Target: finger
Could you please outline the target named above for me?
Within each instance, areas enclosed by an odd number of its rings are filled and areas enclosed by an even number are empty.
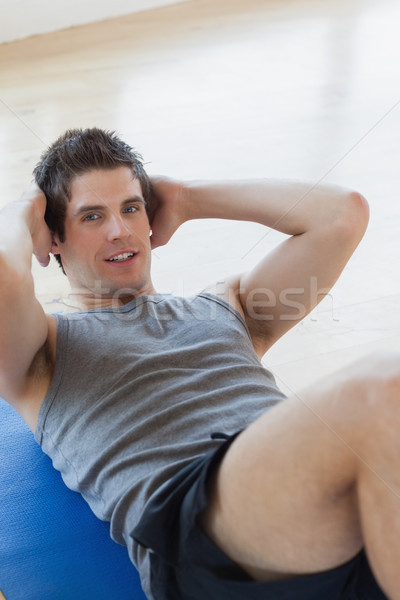
[[[153,250],[158,247],[162,245],[157,239],[156,236],[152,235],[151,234],[150,239],[151,249]]]
[[[22,198],[27,197],[25,198],[45,197],[43,192],[36,183],[35,181],[32,181],[29,186],[24,191],[22,195]]]
[[[169,240],[171,236],[167,236],[164,234],[151,233],[153,234],[150,236],[151,248],[154,249],[161,246],[166,245]]]
[[[44,256],[38,257],[40,256],[35,255],[37,260],[42,267],[46,267],[49,265],[50,261],[50,255]]]

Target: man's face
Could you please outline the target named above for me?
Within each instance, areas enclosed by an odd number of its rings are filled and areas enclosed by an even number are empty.
[[[126,299],[154,292],[150,275],[151,257],[150,228],[140,184],[128,167],[119,167],[112,170],[93,170],[75,178],[71,185],[71,199],[68,203],[65,224],[65,242],[60,242],[59,237],[55,236],[56,253],[60,254],[64,268],[72,288],[78,295],[88,299],[101,297],[104,301],[103,305],[110,305],[109,299],[121,296]]]

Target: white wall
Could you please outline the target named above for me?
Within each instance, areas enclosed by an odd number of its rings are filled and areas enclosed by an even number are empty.
[[[189,1],[189,0],[82,0],[0,0],[0,43],[67,28],[73,26],[104,20],[122,15],[172,4]]]

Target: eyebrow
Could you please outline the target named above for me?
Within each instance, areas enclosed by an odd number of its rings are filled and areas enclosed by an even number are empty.
[[[72,218],[75,218],[79,216],[84,213],[92,211],[104,210],[104,208],[109,208],[107,203],[103,204],[91,204],[83,205],[80,207],[73,213]],[[141,196],[137,195],[122,201],[121,206],[122,208],[133,203],[139,203],[144,205],[146,204],[144,198]]]

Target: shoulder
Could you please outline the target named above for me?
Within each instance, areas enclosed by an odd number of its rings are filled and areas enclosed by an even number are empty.
[[[242,303],[240,286],[241,280],[241,275],[239,274],[227,278],[214,283],[206,287],[203,291],[214,295],[224,300],[234,308],[242,317],[248,329],[255,352],[261,359],[268,348],[265,343],[265,333],[263,328],[257,326],[259,321],[253,319]]]
[[[225,301],[238,311],[241,316],[245,319],[245,314],[242,307],[239,296],[240,282],[240,276],[233,276],[228,278],[211,284],[202,290],[203,292],[211,294]]]

